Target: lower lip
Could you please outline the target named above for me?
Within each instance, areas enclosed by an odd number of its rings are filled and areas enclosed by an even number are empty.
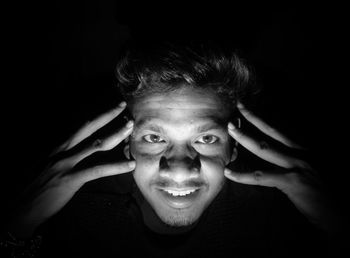
[[[199,198],[201,193],[201,189],[198,189],[194,192],[190,194],[183,196],[174,196],[161,189],[157,189],[157,190],[162,198],[170,207],[178,209],[183,209],[188,208]]]

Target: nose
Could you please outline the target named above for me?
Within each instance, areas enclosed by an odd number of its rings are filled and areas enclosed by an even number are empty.
[[[168,150],[167,150],[161,158],[159,162],[159,166],[160,176],[170,179],[178,183],[180,183],[190,179],[194,179],[199,177],[201,166],[200,157],[198,153],[190,146],[173,146]]]

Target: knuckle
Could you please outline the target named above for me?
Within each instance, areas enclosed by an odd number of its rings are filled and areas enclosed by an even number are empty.
[[[261,141],[260,143],[259,141],[259,148],[262,150],[266,150],[270,148],[269,144],[265,141]]]
[[[105,144],[105,143],[104,141],[100,139],[96,139],[92,144],[92,147],[95,149],[103,149]]]
[[[258,170],[259,171],[255,171],[253,174],[254,179],[258,184],[261,183],[262,179],[263,179],[264,173],[262,171]]]

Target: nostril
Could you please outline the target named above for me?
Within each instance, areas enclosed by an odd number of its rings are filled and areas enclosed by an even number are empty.
[[[193,159],[192,159],[189,157],[180,159],[174,158],[167,159],[164,155],[160,158],[159,165],[160,170],[164,170],[175,169],[182,167],[190,170],[193,171],[199,172],[201,169],[201,164],[199,155],[198,155]]]
[[[160,159],[159,164],[160,169],[164,169],[168,168],[168,164],[166,159],[163,155]]]
[[[201,167],[201,164],[199,155],[197,155],[193,160],[192,165],[191,163],[191,168],[196,170],[199,171],[200,171]]]

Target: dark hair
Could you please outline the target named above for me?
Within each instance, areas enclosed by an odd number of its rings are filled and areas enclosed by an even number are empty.
[[[149,94],[170,92],[178,89],[183,86],[197,88],[204,88],[212,90],[222,99],[224,104],[234,106],[237,101],[252,93],[257,92],[252,74],[243,60],[236,55],[233,51],[225,49],[214,43],[209,41],[172,41],[172,42],[132,44],[122,53],[116,68],[116,73],[117,85],[124,99],[132,105],[133,101],[138,98]]]

